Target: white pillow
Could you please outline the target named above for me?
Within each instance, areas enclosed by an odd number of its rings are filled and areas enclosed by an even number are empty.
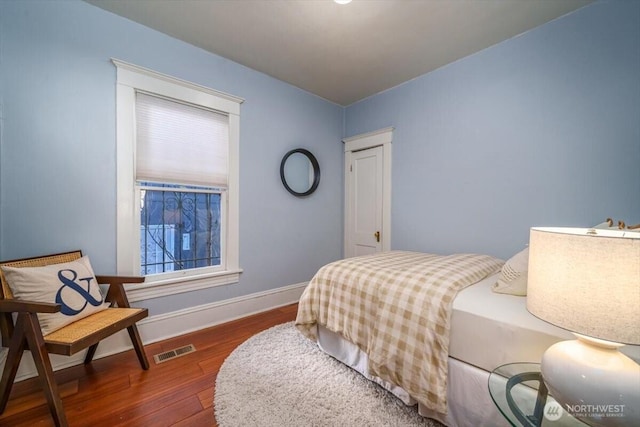
[[[526,296],[527,292],[528,264],[529,252],[528,247],[523,250],[512,257],[504,264],[497,282],[493,286],[492,290],[497,293],[507,294],[521,296]]]
[[[589,228],[596,229],[614,230],[618,230],[619,229],[617,225],[612,223],[611,227],[609,224],[609,222],[603,222],[601,223]]]
[[[7,282],[15,299],[61,304],[62,308],[60,312],[54,313],[39,313],[38,318],[44,336],[73,322],[105,309],[109,306],[104,300],[87,256],[85,256],[77,260],[70,262],[40,267],[1,267]]]

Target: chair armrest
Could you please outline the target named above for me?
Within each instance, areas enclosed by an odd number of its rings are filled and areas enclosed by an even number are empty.
[[[96,278],[99,284],[110,284],[109,288],[105,297],[105,301],[109,302],[113,306],[115,302],[118,307],[125,308],[131,307],[130,306],[123,284],[140,283],[144,282],[145,277],[141,276],[111,276],[97,275]]]
[[[24,300],[8,299],[0,300],[0,312],[10,313],[13,312],[45,313],[53,313],[58,312],[62,309],[60,304],[40,302]]]
[[[96,275],[96,279],[99,284],[105,284],[121,286],[124,284],[128,284],[141,283],[145,281],[145,276],[128,276],[106,275]]]

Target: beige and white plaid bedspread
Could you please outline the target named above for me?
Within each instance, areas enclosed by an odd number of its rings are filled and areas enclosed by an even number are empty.
[[[392,251],[345,259],[325,265],[314,276],[300,299],[296,322],[297,328],[308,338],[316,340],[316,324],[322,325],[358,346],[369,358],[369,373],[400,386],[419,402],[440,413],[447,413],[447,364],[451,310],[453,301],[458,291],[487,277],[500,269],[504,261],[487,255],[468,254],[440,255],[400,251]]]

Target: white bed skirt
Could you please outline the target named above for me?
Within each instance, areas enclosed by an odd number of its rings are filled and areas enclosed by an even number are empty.
[[[447,394],[448,408],[448,414],[437,413],[419,404],[418,411],[422,416],[434,419],[450,427],[509,427],[508,423],[500,413],[491,398],[488,389],[488,372],[450,357],[448,361],[448,390]],[[399,387],[368,374],[368,356],[355,345],[343,339],[338,335],[319,325],[318,330],[318,345],[325,352],[391,392],[407,405],[413,405],[417,403],[406,391]]]

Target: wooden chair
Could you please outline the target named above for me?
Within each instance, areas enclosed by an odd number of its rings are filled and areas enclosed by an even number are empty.
[[[44,336],[41,331],[37,313],[54,313],[61,310],[60,304],[27,301],[13,299],[10,289],[0,269],[0,330],[2,337],[2,345],[9,347],[5,365],[0,382],[0,415],[5,410],[11,390],[24,350],[30,350],[54,421],[57,426],[64,426],[68,425],[50,361],[49,354],[71,355],[88,348],[84,363],[89,364],[94,357],[99,341],[126,328],[140,363],[144,371],[150,367],[135,323],[148,316],[148,310],[143,308],[131,308],[122,284],[143,282],[145,277],[95,276],[99,284],[110,284],[105,300],[110,302],[110,307],[86,317]],[[83,254],[79,251],[11,261],[1,262],[0,266],[25,267],[35,267],[62,263],[79,259]]]

